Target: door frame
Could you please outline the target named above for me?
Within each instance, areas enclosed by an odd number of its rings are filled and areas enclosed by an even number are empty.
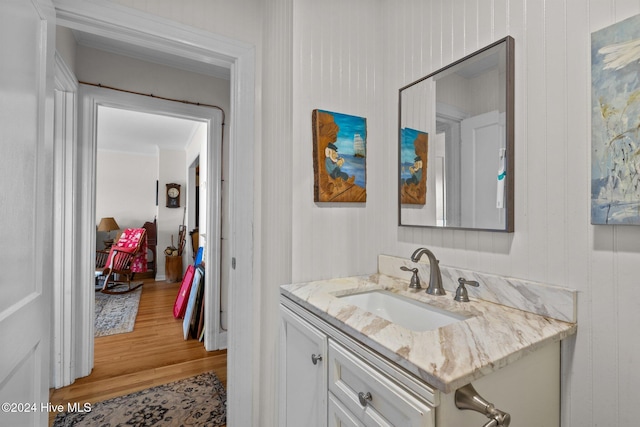
[[[77,175],[75,168],[77,137],[77,99],[78,83],[73,73],[57,51],[55,55],[54,96],[54,163],[53,260],[53,289],[51,359],[50,383],[52,387],[58,388],[72,383],[75,378],[73,369],[75,353],[74,348],[75,310],[71,309],[74,301],[74,262],[77,254],[75,246],[75,224],[77,204],[73,196],[77,182]]]
[[[233,267],[230,272],[228,304],[229,312],[228,357],[227,374],[229,378],[227,416],[229,425],[254,425],[256,421],[254,415],[258,388],[256,378],[257,355],[254,349],[254,332],[257,321],[254,298],[256,286],[254,282],[254,169],[245,164],[254,164],[255,118],[255,47],[250,44],[186,26],[175,22],[108,2],[101,3],[78,0],[54,0],[58,25],[88,32],[192,59],[230,68],[231,110],[228,116],[229,142],[229,173],[230,253]],[[90,215],[95,201],[95,179],[88,174],[94,166],[92,158],[80,142],[76,169],[80,174],[80,181],[91,179],[82,184],[76,193],[80,205],[77,225],[78,249],[77,266],[76,287],[92,278],[94,269],[92,256],[95,237],[95,218]],[[89,349],[86,344],[88,338],[84,336],[75,340],[80,342],[76,368],[76,377],[89,375],[93,357],[93,349]],[[88,320],[77,318],[78,323]],[[86,296],[82,303],[89,301]],[[246,402],[249,395],[252,401]],[[81,311],[76,304],[75,309]]]
[[[205,188],[208,205],[202,221],[207,234],[202,233],[204,245],[204,263],[206,267],[206,273],[204,277],[205,300],[207,304],[204,321],[205,328],[204,343],[205,349],[209,351],[217,350],[226,347],[226,332],[220,330],[220,264],[221,218],[222,214],[220,210],[221,190],[222,140],[221,142],[222,114],[218,109],[175,102],[97,87],[80,84],[79,97],[79,128],[87,165],[94,169],[86,172],[91,181],[95,201],[96,170],[97,154],[98,150],[97,131],[99,116],[98,111],[99,107],[108,107],[186,119],[207,124],[206,165],[207,184]],[[81,308],[80,317],[88,321],[79,322],[82,326],[83,346],[87,343],[90,351],[94,346],[93,314],[94,310],[94,289],[90,286],[80,286],[77,294],[84,303]],[[91,206],[82,205],[89,210],[87,221],[92,217],[94,225],[96,206],[94,202]],[[91,235],[91,247],[96,248],[95,231]],[[94,262],[94,251],[90,254],[92,266]],[[89,363],[93,366],[93,351]],[[76,254],[76,258],[87,255],[83,254]]]

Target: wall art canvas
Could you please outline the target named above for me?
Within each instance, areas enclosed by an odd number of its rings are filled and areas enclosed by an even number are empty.
[[[401,204],[425,205],[426,201],[426,194],[428,155],[428,134],[421,131],[409,128],[402,128],[400,138],[400,159],[401,163],[400,192]]]
[[[591,224],[640,224],[640,14],[593,33],[591,42],[592,70],[592,117]]]
[[[367,131],[365,118],[317,109],[312,112],[314,182],[314,202],[366,202],[366,148]]]

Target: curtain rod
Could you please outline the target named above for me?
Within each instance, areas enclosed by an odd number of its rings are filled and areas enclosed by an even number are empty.
[[[99,83],[92,83],[80,81],[78,82],[81,84],[98,87],[113,90],[132,94],[149,97],[157,99],[175,102],[192,105],[214,108],[220,110],[222,114],[222,126],[226,125],[225,124],[225,112],[221,107],[214,105],[195,102],[185,100],[181,100],[158,96],[156,95],[143,93],[124,89],[108,86],[103,85]]]

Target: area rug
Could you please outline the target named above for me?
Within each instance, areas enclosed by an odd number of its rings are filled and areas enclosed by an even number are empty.
[[[210,372],[164,385],[154,387],[120,397],[93,404],[90,411],[61,413],[56,416],[53,427],[81,426],[85,427],[154,426],[183,426],[218,427],[226,424],[226,391],[214,372]]]
[[[138,310],[142,288],[129,293],[117,295],[97,292],[95,294],[94,336],[98,337],[130,332],[134,329],[134,325]]]

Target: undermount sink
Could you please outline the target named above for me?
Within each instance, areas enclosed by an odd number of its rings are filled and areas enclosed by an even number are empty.
[[[341,296],[339,298],[343,301],[361,308],[393,323],[414,331],[424,331],[433,330],[466,319],[466,317],[437,308],[424,303],[383,290],[376,290],[366,292]]]

